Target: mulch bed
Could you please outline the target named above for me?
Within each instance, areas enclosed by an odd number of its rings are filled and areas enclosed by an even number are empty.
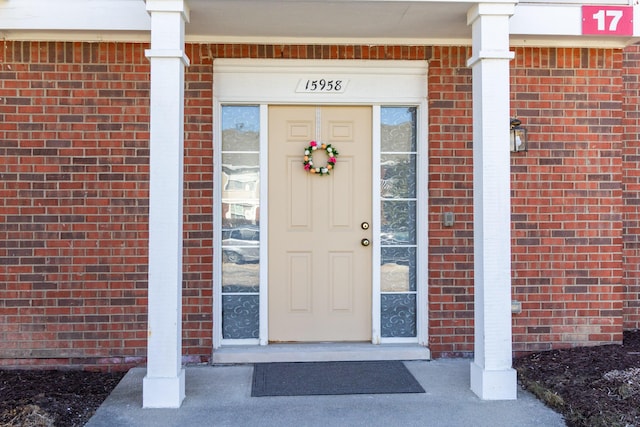
[[[549,406],[563,415],[569,427],[640,427],[640,331],[629,331],[624,334],[624,345],[609,345],[558,350],[535,353],[515,360],[514,364],[521,384]],[[123,377],[124,373],[111,373],[74,371],[0,370],[0,427],[83,427],[99,406]]]
[[[124,375],[124,372],[114,373],[79,371],[10,370],[0,370],[0,427],[83,427],[99,406],[112,391]]]
[[[514,366],[518,372],[520,383],[556,411],[564,415],[567,426],[574,427],[582,426],[597,427],[640,427],[640,331],[627,331],[624,335],[623,345],[609,345],[558,350],[536,353],[514,360]]]

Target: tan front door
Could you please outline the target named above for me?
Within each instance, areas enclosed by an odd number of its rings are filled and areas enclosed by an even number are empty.
[[[371,227],[363,229],[362,222],[371,223],[372,112],[370,107],[270,106],[269,111],[269,197],[268,205],[269,235],[269,271],[268,298],[269,340],[273,342],[346,341],[367,341],[371,339],[371,293],[372,247],[362,245],[362,239],[371,239]],[[303,167],[304,148],[317,139],[319,143],[331,144],[339,153],[336,165],[329,175],[320,176],[309,173]],[[326,151],[318,149],[312,157],[316,166],[325,166],[327,161]]]

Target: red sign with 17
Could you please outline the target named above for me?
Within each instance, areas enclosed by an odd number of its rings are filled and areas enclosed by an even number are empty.
[[[627,6],[582,6],[582,35],[633,35],[633,7]]]

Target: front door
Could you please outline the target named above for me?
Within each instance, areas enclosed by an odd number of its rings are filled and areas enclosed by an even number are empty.
[[[372,111],[371,107],[355,106],[318,107],[314,106],[270,106],[269,111],[269,193],[268,208],[269,228],[268,335],[271,342],[370,341],[372,334],[372,249],[363,239],[371,241],[372,195]],[[322,144],[329,144],[338,151],[335,167],[327,174],[311,173],[303,166],[304,150],[313,141]],[[320,148],[312,153],[315,167],[328,166],[327,150]]]

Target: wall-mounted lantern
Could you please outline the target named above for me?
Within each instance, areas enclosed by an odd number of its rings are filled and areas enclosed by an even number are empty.
[[[527,141],[527,130],[523,127],[521,127],[521,121],[515,117],[510,120],[510,152],[520,152],[528,150]]]

